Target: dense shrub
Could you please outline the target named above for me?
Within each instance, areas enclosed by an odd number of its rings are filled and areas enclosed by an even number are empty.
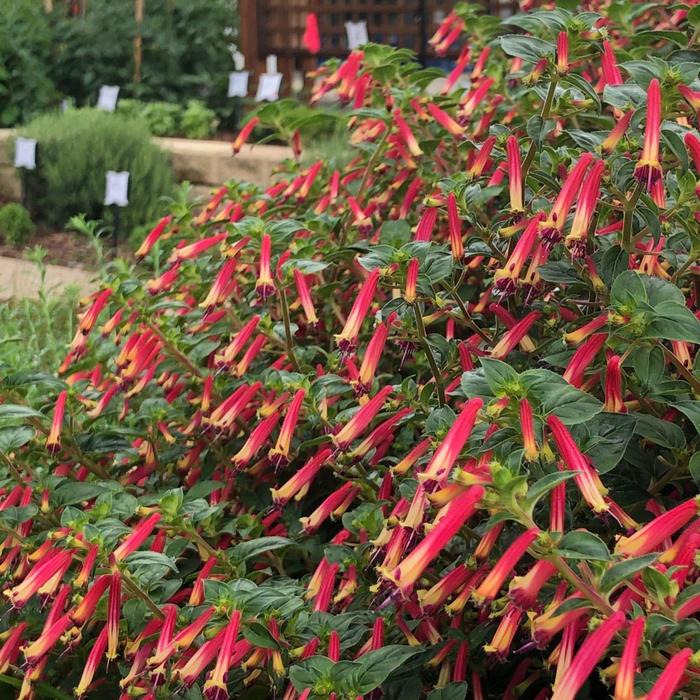
[[[608,15],[538,10],[502,22],[461,4],[433,40],[441,53],[455,39],[466,42],[453,80],[474,60],[469,90],[429,96],[423,89],[434,79],[403,51],[370,44],[325,76],[313,99],[334,88],[353,112],[347,126],[356,156],[342,173],[322,161],[289,160],[266,190],[243,184],[224,186],[200,212],[179,204],[144,240],[137,269],[121,264],[87,302],[60,376],[3,377],[0,440],[7,468],[0,505],[7,626],[0,662],[38,692],[41,680],[96,697],[271,698],[588,699],[657,700],[700,695],[698,459],[700,411],[697,233],[700,151],[695,108],[697,11],[615,3]],[[292,120],[266,107],[247,126],[235,148],[256,125],[287,131]]]
[[[56,4],[52,19],[56,41],[53,76],[60,91],[76,98],[81,105],[94,104],[101,84],[120,85],[122,97],[184,104],[187,99],[202,99],[224,119],[231,119],[236,101],[226,97],[228,72],[234,69],[230,47],[236,36],[236,6],[232,0],[158,0],[146,2],[142,32],[143,50],[141,83],[134,83],[133,42],[135,27],[133,3],[108,0],[90,0],[85,15],[77,17],[71,15],[64,3]],[[107,30],[110,40],[105,40]]]
[[[21,204],[15,203],[10,203],[0,207],[0,239],[11,245],[20,245],[24,244],[35,229],[29,212]]]
[[[206,107],[200,100],[188,100],[185,108],[182,113],[180,124],[180,131],[185,138],[200,139],[204,139],[210,137],[215,131],[218,121],[214,112]]]
[[[38,118],[23,129],[22,133],[39,141],[38,169],[27,174],[28,185],[32,190],[32,203],[36,205],[38,215],[53,226],[63,226],[71,216],[82,213],[91,218],[102,218],[104,212],[105,174],[107,170],[126,170],[130,171],[129,206],[122,211],[122,224],[127,231],[158,216],[162,208],[161,196],[172,194],[174,184],[173,177],[166,155],[151,143],[149,133],[143,122],[92,109],[69,110],[61,115],[48,115]]]
[[[24,122],[58,102],[58,95],[49,74],[51,66],[52,37],[50,25],[40,3],[33,0],[0,0],[0,127],[7,127]]]

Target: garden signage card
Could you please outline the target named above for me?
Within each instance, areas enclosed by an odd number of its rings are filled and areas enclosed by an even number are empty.
[[[347,37],[348,49],[353,50],[369,42],[367,26],[366,21],[356,21],[358,22],[347,21],[345,25]]]
[[[15,152],[14,165],[18,168],[24,168],[32,170],[36,168],[36,156],[37,140],[29,138],[17,137],[15,141]]]
[[[100,109],[104,111],[112,112],[115,110],[120,89],[119,86],[104,85],[100,88],[97,105],[97,109]]]
[[[227,93],[228,97],[245,97],[248,93],[249,71],[234,71],[229,74],[228,92]]]
[[[105,196],[104,205],[115,205],[120,207],[124,207],[128,205],[128,195],[129,171],[113,171],[109,170],[106,174]]]

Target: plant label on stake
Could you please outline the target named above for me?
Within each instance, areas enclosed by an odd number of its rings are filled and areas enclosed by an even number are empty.
[[[36,169],[36,156],[37,140],[23,137],[17,137],[15,141],[15,149],[14,166],[17,168],[24,168],[30,170]]]
[[[105,194],[104,202],[105,206],[113,206],[114,221],[113,236],[113,250],[116,258],[119,234],[120,222],[120,208],[128,206],[128,197],[129,175],[129,171],[107,171],[106,175]]]
[[[100,88],[97,105],[97,109],[105,111],[112,112],[115,110],[120,89],[119,86],[103,85]]]
[[[227,95],[229,97],[243,97],[247,96],[248,90],[249,71],[239,71],[229,72],[228,90]]]
[[[369,42],[367,26],[366,21],[363,20],[355,22],[349,21],[345,23],[346,33],[347,37],[348,49],[352,51]]]
[[[279,99],[279,93],[283,75],[277,71],[277,55],[268,55],[266,59],[266,72],[260,75],[255,99],[257,102],[266,101],[275,101]]]

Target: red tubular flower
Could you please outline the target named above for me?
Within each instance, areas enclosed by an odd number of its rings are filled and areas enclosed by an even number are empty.
[[[221,354],[216,356],[215,360],[218,366],[228,366],[233,362],[253,334],[260,320],[260,316],[256,314],[238,331],[230,344],[226,346]]]
[[[197,241],[191,244],[181,247],[175,248],[168,259],[168,263],[172,265],[188,260],[195,259],[208,250],[221,243],[228,237],[228,233],[220,233]]]
[[[456,137],[462,136],[464,131],[464,127],[460,126],[450,115],[430,101],[427,105],[428,110],[438,124],[450,134]]]
[[[380,268],[375,268],[369,275],[362,285],[351,310],[341,333],[334,336],[341,352],[348,354],[354,349],[362,324],[368,313],[376,292],[380,274]]]
[[[531,528],[517,537],[506,550],[498,561],[491,569],[486,577],[472,593],[472,597],[479,604],[484,604],[494,599],[497,595],[506,579],[531,545],[537,538],[540,531],[536,528]]]
[[[612,47],[608,41],[604,39],[603,44],[602,67],[604,84],[613,86],[623,84],[624,81],[617,65],[617,61]]]
[[[189,597],[188,604],[192,606],[201,605],[204,600],[204,582],[209,576],[217,561],[216,556],[212,556],[207,559],[197,575],[196,579]]]
[[[607,339],[607,334],[603,333],[593,335],[578,348],[570,360],[562,377],[573,386],[579,388],[583,383],[585,372],[605,343]]]
[[[442,96],[450,93],[468,65],[470,58],[470,48],[466,45],[460,52],[453,68],[446,78],[445,83],[441,91]]]
[[[425,438],[420,442],[400,461],[391,469],[394,474],[403,475],[430,449],[431,442],[429,438]]]
[[[321,45],[321,40],[319,30],[317,17],[314,12],[308,12],[306,15],[305,30],[302,39],[302,44],[311,54],[316,54],[320,51]]]
[[[191,687],[199,676],[214,659],[221,650],[222,644],[228,630],[228,625],[219,631],[216,636],[206,642],[185,662],[175,668],[173,672],[173,677],[178,680],[186,687]]]
[[[588,231],[595,209],[600,189],[600,183],[605,166],[604,162],[599,160],[594,165],[582,186],[570,232],[565,239],[565,245],[570,250],[572,258],[579,259],[585,256],[588,236]]]
[[[540,223],[540,237],[544,246],[549,250],[560,241],[569,211],[579,191],[587,170],[593,159],[592,153],[584,153],[569,171],[550,213],[548,217]]]
[[[80,680],[77,687],[74,690],[75,695],[79,698],[86,694],[93,680],[95,674],[105,652],[107,644],[107,626],[105,625],[97,637],[93,646],[86,660]]]
[[[224,302],[230,293],[230,288],[229,284],[236,267],[236,260],[227,260],[221,268],[206,298],[200,303],[199,307],[209,309]]]
[[[519,408],[519,415],[524,447],[524,455],[526,459],[532,461],[538,458],[539,452],[535,436],[533,414],[531,405],[528,400],[525,398],[520,401]]]
[[[569,68],[569,44],[567,31],[560,31],[557,38],[556,55],[556,60],[557,72],[563,74],[568,72]]]
[[[389,572],[385,572],[384,576],[395,583],[402,593],[407,594],[432,561],[437,557],[448,542],[474,513],[478,504],[485,492],[481,486],[473,486],[452,500],[443,510],[443,514],[436,519],[428,533],[412,552],[400,562],[396,568]]]
[[[10,665],[15,663],[20,653],[20,647],[22,640],[22,636],[27,626],[27,622],[21,622],[13,627],[0,649],[0,673],[5,674]]]
[[[636,179],[646,186],[647,191],[651,191],[654,184],[661,179],[663,174],[659,159],[659,149],[661,118],[661,97],[659,79],[653,78],[649,84],[647,92],[647,113],[644,144],[642,156],[635,168],[634,174]]]
[[[483,104],[487,94],[495,81],[491,78],[487,78],[484,80],[479,82],[479,83],[475,90],[465,93],[460,113],[463,118],[469,118],[477,108],[479,105]]]
[[[414,239],[416,241],[430,241],[437,220],[438,212],[437,207],[426,207],[416,228]]]
[[[520,625],[524,612],[521,608],[509,604],[498,626],[490,643],[484,646],[484,651],[489,654],[495,654],[498,659],[505,659],[508,655],[511,645]]]
[[[268,452],[268,456],[273,463],[278,467],[288,463],[291,446],[291,442],[306,392],[300,388],[295,394],[289,406],[276,443],[274,447]]]
[[[452,425],[424,471],[419,476],[420,481],[434,480],[443,486],[447,481],[451,470],[459,454],[468,440],[476,421],[477,416],[483,405],[483,401],[479,398],[472,398],[465,405],[463,409]]]
[[[570,433],[561,421],[551,413],[546,420],[563,462],[569,470],[577,472],[574,479],[583,497],[596,513],[601,513],[609,510],[609,506],[603,497],[607,494],[607,490],[603,485],[597,472],[579,449]]]
[[[233,155],[237,155],[253,131],[258,125],[260,122],[260,118],[256,116],[248,121],[243,127],[232,144]]]
[[[684,648],[673,656],[664,669],[652,688],[645,697],[645,700],[671,700],[675,692],[683,683],[683,676],[693,654],[692,648]]]
[[[279,413],[275,412],[259,422],[257,426],[253,429],[245,443],[237,453],[233,456],[231,460],[236,469],[243,469],[251,462],[267,442],[269,437],[276,425],[279,419]]]
[[[294,268],[293,274],[298,295],[302,307],[308,324],[315,327],[318,323],[318,319],[304,274],[298,268]]]
[[[275,287],[271,272],[271,249],[272,245],[271,238],[268,234],[263,234],[261,242],[259,272],[256,284],[256,292],[263,300],[275,293]]]
[[[60,392],[55,405],[51,429],[46,441],[46,448],[50,453],[54,453],[58,452],[61,446],[61,432],[64,416],[67,397],[67,389]]]
[[[475,63],[474,67],[472,71],[471,76],[472,81],[476,81],[479,77],[480,78],[486,66],[487,61],[490,55],[491,47],[487,45],[482,50],[478,58]]]
[[[601,148],[604,153],[609,153],[613,152],[626,132],[635,110],[629,110],[618,120],[613,128],[602,143]]]
[[[554,692],[551,700],[574,700],[576,695],[606,651],[613,638],[625,624],[625,615],[621,612],[616,612],[602,623],[599,627],[587,636]]]
[[[398,109],[392,112],[394,122],[404,143],[409,150],[412,156],[416,157],[422,155],[423,152],[420,147],[414,135],[409,126],[402,116]]]
[[[150,515],[139,523],[134,529],[115,550],[113,554],[115,561],[120,561],[138,549],[146,540],[161,519],[161,514],[156,512]]]
[[[523,187],[522,168],[519,145],[516,137],[511,135],[507,138],[506,146],[507,160],[506,169],[508,174],[510,198],[510,208],[512,212],[519,213],[524,211],[523,198]]]
[[[460,262],[464,256],[464,250],[461,232],[461,223],[458,211],[456,198],[453,192],[450,192],[447,199],[447,205],[449,232],[449,238],[453,259]]]
[[[418,599],[422,609],[431,612],[437,609],[448,597],[462,586],[470,577],[472,573],[470,569],[464,564],[459,564],[428,590],[424,590],[418,591]]]
[[[393,391],[392,386],[382,387],[376,395],[360,408],[357,412],[340,431],[332,436],[332,440],[339,450],[346,450],[352,442],[363,434],[367,427],[382,408],[386,400]]]
[[[241,614],[239,610],[234,610],[226,627],[223,637],[220,642],[219,651],[215,667],[205,682],[203,690],[205,697],[209,700],[226,700],[229,696],[227,689],[227,679],[228,671],[231,665],[231,659],[240,624]]]
[[[96,579],[81,601],[76,607],[69,611],[69,616],[74,625],[79,627],[90,620],[102,596],[109,586],[111,579],[110,574],[104,574]]]
[[[608,322],[608,316],[607,312],[595,318],[579,328],[564,335],[564,340],[569,343],[577,344],[582,342],[592,334],[604,327]]]
[[[112,563],[112,569],[108,602],[107,625],[108,646],[107,649],[107,659],[110,660],[117,658],[117,653],[119,641],[119,628],[121,609],[121,573],[117,568],[115,563]]]
[[[621,356],[613,355],[607,359],[607,368],[605,380],[605,397],[604,410],[610,412],[621,413],[626,412],[626,407],[624,403],[622,387]]]
[[[97,296],[90,307],[82,316],[79,325],[79,329],[82,334],[86,336],[90,333],[96,322],[101,312],[104,308],[112,293],[112,289],[105,289]]]
[[[343,485],[334,491],[307,517],[300,518],[304,531],[308,534],[312,534],[317,531],[326,519],[332,515],[336,516],[342,514],[356,496],[360,489],[351,482],[345,482]]]
[[[545,560],[539,560],[525,576],[517,576],[512,579],[509,587],[508,596],[516,606],[524,610],[530,610],[535,606],[539,593],[542,588],[551,578],[556,572],[556,566]]]
[[[502,360],[519,344],[528,333],[530,329],[541,316],[540,312],[534,311],[529,313],[504,334],[501,339],[494,347],[491,352],[491,357]]]
[[[615,548],[616,553],[626,556],[640,556],[656,549],[666,538],[670,537],[677,531],[698,515],[698,501],[693,498],[660,515],[629,537],[621,537]]]
[[[370,392],[375,373],[382,355],[388,335],[391,321],[377,326],[364,354],[356,387],[357,391],[362,394],[366,394]]]
[[[61,578],[72,562],[73,552],[66,550],[56,550],[49,554],[45,555],[43,559],[34,566],[21,583],[3,592],[9,599],[13,607],[21,608],[44,586],[56,577]]]
[[[155,244],[160,238],[172,221],[172,215],[167,215],[161,219],[158,223],[150,232],[137,250],[135,254],[138,259],[144,258],[152,249]]]
[[[640,645],[643,639],[645,623],[645,618],[641,616],[635,619],[631,626],[625,643],[616,678],[615,687],[614,700],[635,700],[634,685],[635,678],[637,674],[637,659]]]
[[[531,255],[537,239],[541,214],[531,219],[512,251],[504,266],[495,272],[494,279],[494,287],[497,293],[502,296],[510,296],[516,292],[518,280],[523,267]]]
[[[26,662],[30,667],[35,667],[48,655],[64,633],[65,633],[71,623],[69,616],[64,614],[43,629],[41,635],[32,643],[24,647],[23,650]]]
[[[496,142],[496,138],[493,136],[489,136],[482,144],[471,165],[467,171],[467,176],[470,178],[476,178],[481,176],[486,168],[490,160],[490,154]]]
[[[320,451],[313,457],[300,469],[282,486],[278,489],[271,489],[273,502],[277,505],[284,505],[292,498],[299,500],[306,494],[313,480],[323,466],[332,454],[331,450],[326,448]]]

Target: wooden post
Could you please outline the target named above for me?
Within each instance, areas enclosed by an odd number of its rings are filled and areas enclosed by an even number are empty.
[[[43,4],[44,10],[47,14],[53,11],[53,0],[43,0]]]
[[[141,79],[142,53],[142,36],[141,32],[144,16],[145,4],[145,0],[134,0],[134,15],[136,26],[136,30],[133,42],[134,62],[134,72],[133,77],[134,83],[140,83]]]
[[[257,73],[260,59],[258,28],[258,16],[256,6],[256,0],[239,0],[239,39],[240,45],[239,49],[245,58],[246,68]]]

